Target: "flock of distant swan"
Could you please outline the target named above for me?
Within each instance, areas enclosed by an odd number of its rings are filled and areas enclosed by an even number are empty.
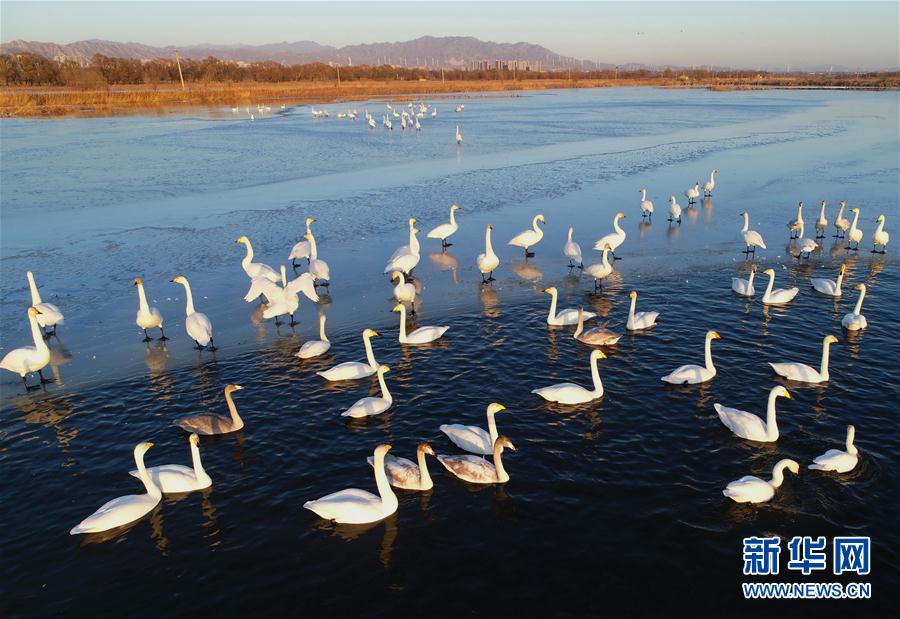
[[[417,447],[416,462],[388,454],[391,445],[379,445],[371,458],[378,495],[352,487],[303,504],[322,518],[350,524],[373,523],[395,513],[399,503],[391,487],[426,491],[433,486],[425,458],[431,454],[454,476],[473,484],[505,483],[510,477],[501,460],[504,449],[516,450],[509,438],[498,433],[495,415],[506,408],[500,403],[491,403],[486,410],[487,428],[449,423],[439,428],[466,455],[437,455],[426,442]],[[224,388],[229,415],[197,414],[174,422],[188,433],[193,466],[171,465],[144,467],[144,455],[154,443],[142,442],[133,449],[136,469],[130,472],[144,483],[146,494],[123,496],[108,502],[69,531],[72,535],[105,531],[132,523],[150,512],[160,502],[162,493],[179,493],[208,488],[213,482],[201,463],[198,436],[232,433],[244,426],[231,395],[243,387],[231,384]],[[244,235],[235,240],[247,251],[241,263],[251,285],[244,299],[249,302],[264,298],[264,319],[288,316],[292,324],[302,296],[318,302],[317,288],[330,285],[330,267],[320,258],[311,225],[317,220],[308,217],[304,238],[293,246],[287,258],[297,270],[297,261],[308,261],[304,272],[288,281],[285,265],[278,270],[255,260],[251,241]],[[50,358],[47,340],[65,320],[58,306],[43,302],[32,272],[26,273],[32,301],[26,313],[35,345],[11,350],[0,362],[0,367],[20,375],[27,391],[40,385],[28,386],[27,375],[37,372],[41,384],[47,382],[42,373]],[[424,345],[441,339],[449,328],[445,326],[423,326],[408,332],[406,324],[407,304],[413,312],[417,289],[410,281],[421,256],[415,217],[408,218],[409,241],[393,253],[383,271],[391,276],[399,321],[399,342],[403,345]],[[380,334],[367,328],[362,333],[366,362],[347,361],[316,373],[327,381],[345,381],[377,376],[381,395],[359,399],[340,414],[355,418],[382,414],[394,405],[385,377],[390,368],[376,361],[370,340]],[[776,399],[792,397],[782,385],[771,388],[765,417],[714,403],[721,422],[738,437],[755,442],[777,441]],[[569,227],[563,251],[570,268],[579,268],[594,280],[595,291],[614,270],[609,260],[627,237],[619,222],[625,215],[618,212],[613,219],[613,231],[596,242],[593,249],[602,252],[601,262],[584,266],[582,252]],[[550,287],[543,291],[551,296],[547,325],[575,326],[574,339],[598,348],[615,344],[622,335],[600,326],[585,330],[584,323],[596,316],[580,307],[557,310],[557,288]],[[722,493],[736,502],[761,503],[771,499],[784,480],[784,470],[799,473],[799,463],[785,458],[776,464],[770,481],[749,475],[728,484]],[[532,392],[547,401],[570,405],[586,404],[604,396],[598,363],[607,356],[597,348],[590,354],[591,387],[566,382],[536,389]],[[185,331],[199,350],[215,350],[212,324],[208,316],[196,310],[189,281],[182,275],[170,280],[185,288]],[[775,373],[795,382],[820,383],[828,381],[829,346],[839,340],[829,334],[824,338],[819,369],[800,363],[770,363]],[[661,378],[669,384],[699,384],[715,378],[711,347],[720,334],[710,329],[705,336],[704,365],[684,364]],[[847,428],[845,450],[832,449],[815,459],[810,469],[843,473],[852,470],[858,462],[854,425]],[[149,329],[158,329],[164,341],[163,316],[157,308],[149,306],[142,279],[136,278],[138,309],[135,322],[150,342]],[[858,225],[860,210],[854,207],[852,223],[843,217],[846,203],[842,202],[834,224],[837,238],[848,239],[848,250],[858,250],[863,234]],[[484,285],[490,285],[501,262],[491,244],[492,225],[486,225],[485,250],[474,259]],[[527,259],[543,238],[544,215],[534,217],[530,228],[512,237],[507,244],[522,248]],[[653,328],[660,313],[636,310],[637,291],[631,291],[626,329],[631,332]],[[801,260],[817,247],[816,240],[805,238],[801,202],[795,219],[786,224]],[[319,316],[319,339],[305,342],[295,356],[306,360],[324,355],[331,347],[325,332],[326,316]],[[766,269],[769,280],[761,299],[767,305],[789,304],[799,292],[798,288],[774,289],[775,271]],[[459,227],[455,217],[459,205],[451,205],[448,222],[435,227],[426,235],[446,248]],[[840,298],[845,269],[842,265],[836,280],[813,278],[810,286],[821,294]],[[867,323],[860,310],[867,290],[861,282],[855,309],[842,318],[846,330],[866,329]],[[749,214],[744,212],[741,232],[747,256],[766,246],[761,234],[749,228]],[[884,253],[889,240],[884,215],[878,216],[872,252]],[[754,296],[755,263],[748,279],[732,278],[732,290],[740,296]],[[827,223],[824,200],[815,225],[816,239],[825,238]],[[671,195],[668,221],[680,225],[683,209]],[[653,206],[641,188],[640,216],[652,218]],[[685,192],[690,209],[702,192],[699,181]],[[713,169],[702,195],[712,196],[717,170]],[[404,125],[409,115],[404,111],[400,118]],[[421,103],[417,116],[426,112]]]

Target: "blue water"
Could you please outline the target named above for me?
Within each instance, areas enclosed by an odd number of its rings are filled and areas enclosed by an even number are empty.
[[[46,300],[58,304],[67,317],[51,344],[53,385],[25,394],[17,375],[0,375],[0,502],[4,556],[2,615],[133,611],[154,616],[191,613],[227,599],[226,615],[266,608],[304,614],[638,614],[714,610],[736,615],[768,609],[797,615],[809,605],[743,603],[740,541],[745,535],[870,535],[873,541],[872,601],[815,606],[815,612],[883,612],[898,581],[897,472],[895,304],[900,290],[895,245],[884,256],[869,253],[875,216],[884,212],[895,244],[898,218],[898,101],[895,93],[609,89],[468,97],[465,113],[452,113],[457,100],[438,100],[439,118],[425,118],[421,134],[375,131],[335,115],[351,106],[382,116],[383,101],[331,105],[331,119],[312,119],[307,107],[276,109],[253,122],[226,109],[110,119],[0,120],[0,354],[28,342],[26,270],[33,270]],[[303,502],[345,487],[375,488],[365,457],[382,441],[407,458],[422,439],[443,454],[457,451],[437,430],[442,422],[484,423],[484,407],[493,400],[510,408],[497,422],[519,449],[504,459],[512,480],[503,487],[472,488],[450,477],[431,459],[434,491],[401,494],[397,515],[364,529],[329,526],[301,507]],[[128,473],[134,443],[154,440],[148,463],[189,462],[185,435],[168,423],[187,413],[225,410],[221,390],[230,381],[246,386],[235,398],[248,426],[240,434],[201,442],[213,488],[164,503],[129,530],[101,539],[69,537],[68,529],[109,498],[140,490]],[[331,264],[333,284],[316,309],[304,300],[296,329],[260,322],[256,306],[241,300],[248,287],[235,237],[249,235],[259,260],[281,265],[312,215],[321,255]],[[576,410],[547,406],[530,389],[565,380],[589,384],[588,349],[571,339],[571,329],[546,327],[547,285],[559,287],[563,308],[583,304],[622,332],[631,289],[639,290],[639,308],[661,311],[659,327],[625,338],[600,362],[606,397]],[[427,349],[402,349],[382,264],[406,238],[406,218],[414,214],[424,232],[443,221],[455,201],[461,228],[448,252],[423,237],[419,324],[450,325],[445,341]],[[837,334],[826,388],[787,384],[795,399],[779,402],[781,439],[770,446],[741,442],[722,427],[712,408],[714,401],[762,414],[768,390],[777,382],[766,361],[818,362],[822,336]],[[358,332],[367,325],[384,334],[373,342],[397,403],[388,415],[348,424],[337,412],[378,387],[374,380],[327,386],[313,371],[362,356]],[[862,209],[863,251],[851,252],[830,236],[808,262],[791,258],[785,225],[803,199],[808,224],[824,198],[832,219],[840,199]],[[791,305],[777,309],[731,295],[730,277],[746,273],[738,214],[746,209],[768,244],[756,261],[777,271],[777,286],[798,285],[802,291]],[[622,210],[627,237],[610,286],[595,297],[590,281],[567,269],[561,248],[570,224],[590,263],[600,258],[589,249]],[[737,506],[720,495],[725,483],[749,473],[765,477],[780,457],[796,458],[803,466],[764,507]],[[190,277],[198,309],[210,315],[219,349],[215,354],[193,352],[183,328],[183,289],[167,281],[179,273]],[[665,389],[658,378],[680,364],[702,360],[702,335],[711,327],[724,336],[713,348],[719,375],[701,387]],[[847,423],[855,423],[861,464],[844,477],[806,471],[810,459],[842,444]],[[141,276],[172,340],[144,345],[135,324],[134,276]],[[715,196],[687,212],[680,228],[665,221],[667,198],[705,180],[711,167],[719,168]],[[316,334],[316,311],[326,311],[333,347],[327,360],[301,363],[291,354]],[[502,262],[493,288],[481,287],[474,263],[488,222]],[[546,235],[529,262],[505,243],[540,211],[547,218]],[[854,306],[858,281],[870,286],[863,310],[871,326],[856,337],[841,332],[840,318]],[[848,264],[843,298],[835,302],[810,291],[808,277],[834,277],[840,264]],[[646,186],[657,210],[652,224],[639,222],[639,189]],[[804,578],[782,569],[782,580],[851,581],[826,574]],[[456,124],[465,138],[461,148],[452,140]]]

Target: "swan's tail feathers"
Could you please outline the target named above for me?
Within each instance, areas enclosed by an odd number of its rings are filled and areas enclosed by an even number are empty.
[[[766,244],[765,246],[764,242],[760,241],[758,244],[759,247],[763,249],[767,249]]]

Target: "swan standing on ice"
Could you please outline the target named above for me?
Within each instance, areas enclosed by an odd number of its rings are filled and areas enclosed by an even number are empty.
[[[312,275],[308,273],[303,273],[290,282],[287,282],[285,265],[280,266],[282,286],[274,283],[263,277],[251,279],[251,287],[243,299],[248,303],[262,295],[268,304],[262,315],[263,319],[276,318],[276,325],[282,324],[276,317],[283,315],[290,315],[290,326],[297,325],[294,315],[299,306],[299,299],[298,294],[302,293],[314,303],[319,302],[319,297],[315,290],[314,280]]]
[[[814,251],[818,248],[818,244],[812,239],[803,237],[804,231],[804,224],[803,220],[800,220],[799,227],[797,234],[797,243],[799,252],[795,257],[799,259],[802,259],[804,253],[806,253],[806,259],[810,257],[812,251]]]
[[[741,213],[744,223],[741,231],[745,245],[747,247],[744,253],[749,255],[751,253],[755,254],[756,247],[767,249],[762,236],[757,231],[749,229],[749,215],[746,211]]]
[[[577,324],[578,318],[578,310],[573,308],[565,309],[557,313],[557,306],[558,292],[555,287],[550,287],[543,290],[543,292],[551,295],[551,302],[547,318],[547,324],[554,326],[567,326]],[[583,316],[585,320],[595,317],[597,315],[592,312],[584,312]]]
[[[186,331],[190,338],[195,341],[198,350],[204,350],[208,343],[210,346],[209,351],[216,351],[212,335],[212,326],[210,321],[205,314],[195,311],[191,288],[187,279],[182,276],[177,276],[171,280],[171,282],[183,285],[186,293],[185,326]]]
[[[212,485],[212,481],[203,467],[200,456],[199,443],[199,437],[195,432],[188,436],[192,459],[192,467],[177,464],[163,465],[147,468],[146,472],[154,483],[162,492],[167,494],[182,493],[205,489]],[[140,470],[132,470],[129,475],[140,478]]]
[[[310,245],[309,273],[313,276],[315,286],[321,285],[326,287],[330,286],[330,270],[328,264],[324,261],[318,258],[317,245],[314,237],[311,233],[304,235]]]
[[[425,491],[433,489],[433,482],[429,473],[425,456],[427,454],[437,456],[428,443],[422,441],[417,448],[417,464],[405,458],[387,455],[384,462],[385,470],[390,483],[394,487],[406,490]],[[371,456],[366,459],[371,466],[375,466],[375,458]]]
[[[133,522],[141,518],[150,512],[159,504],[162,494],[160,488],[154,484],[144,465],[144,454],[155,444],[151,442],[144,442],[138,444],[134,449],[134,460],[137,467],[138,477],[143,483],[147,492],[146,494],[121,496],[106,503],[76,526],[70,530],[70,535],[93,533],[110,530]]]
[[[781,486],[784,480],[783,470],[788,469],[795,474],[799,474],[799,465],[796,461],[788,459],[782,459],[774,466],[772,480],[766,481],[754,476],[745,476],[728,484],[723,491],[723,495],[739,503],[764,503],[774,497],[775,490]]]
[[[736,278],[732,278],[732,290],[739,295],[743,296],[752,297],[755,293],[755,289],[753,285],[753,281],[757,270],[757,266],[755,263],[751,269],[748,279]]]
[[[303,239],[294,245],[288,257],[288,259],[292,261],[292,267],[296,268],[296,260],[301,259],[309,259],[310,253],[310,244],[305,235],[312,235],[311,227],[311,223],[316,222],[315,218],[308,217],[306,220],[306,231]]]
[[[484,484],[507,483],[510,478],[503,466],[501,456],[504,446],[514,451],[517,449],[506,436],[501,436],[496,439],[493,448],[493,464],[478,456],[466,455],[452,456],[440,455],[436,456],[439,462],[451,473],[458,478],[471,483]]]
[[[427,238],[440,239],[442,243],[442,249],[450,246],[453,244],[446,242],[448,238],[457,232],[458,228],[458,225],[455,219],[455,212],[461,208],[456,203],[450,206],[449,223],[442,224],[436,227],[427,233]]]
[[[394,307],[392,311],[399,312],[400,316],[399,341],[401,344],[422,345],[430,343],[440,339],[449,328],[445,326],[425,326],[418,328],[407,334],[406,327],[406,309],[404,305],[399,304]]]
[[[612,266],[608,260],[608,252],[612,249],[608,243],[602,251],[601,262],[590,265],[583,271],[594,279],[594,292],[598,292],[598,288],[602,289],[602,280],[609,276],[612,272]]]
[[[493,451],[493,446],[498,437],[498,433],[494,414],[508,409],[503,405],[498,403],[491,403],[487,408],[486,413],[488,429],[487,431],[477,426],[469,426],[458,424],[443,424],[439,428],[455,445],[464,450],[479,455],[491,455]]]
[[[879,253],[883,254],[886,253],[886,246],[889,241],[889,232],[884,231],[885,219],[885,215],[881,213],[875,221],[879,223],[878,224],[875,231],[872,236],[873,244],[873,248],[872,253]],[[878,245],[882,246],[881,251],[877,250]]]
[[[485,239],[485,252],[476,256],[476,265],[482,275],[482,283],[486,283],[494,281],[493,272],[500,264],[499,258],[492,249],[491,238],[492,225],[488,224],[486,228]],[[489,274],[487,278],[484,277],[485,274]]]
[[[136,325],[143,330],[145,335],[144,342],[148,342],[152,340],[146,330],[153,328],[159,328],[161,335],[160,340],[164,341],[169,339],[165,335],[163,329],[163,318],[158,308],[149,306],[141,278],[136,278],[133,285],[137,286],[139,303],[139,308],[136,315]]]
[[[715,403],[714,407],[722,423],[732,431],[737,437],[759,442],[775,442],[779,437],[779,433],[776,418],[776,410],[775,406],[777,397],[785,397],[791,400],[791,396],[785,387],[777,386],[771,389],[768,397],[767,414],[765,423],[758,415],[736,409],[723,406],[719,403]]]
[[[546,224],[543,214],[538,214],[533,218],[532,225],[532,229],[521,232],[509,241],[508,245],[516,246],[524,248],[526,258],[534,256],[534,253],[527,250],[539,243],[543,237],[543,232],[538,225],[539,222]]]
[[[388,262],[392,262],[399,257],[411,253],[420,253],[420,247],[416,235],[417,232],[416,227],[417,219],[411,216],[408,220],[408,244],[398,247],[390,257]]]
[[[614,232],[606,235],[597,241],[594,246],[594,250],[602,251],[608,244],[616,260],[621,259],[615,255],[617,248],[623,243],[626,237],[626,233],[620,227],[618,221],[626,217],[623,213],[617,213],[613,220]]]
[[[626,325],[627,331],[634,331],[646,329],[654,326],[659,315],[659,312],[652,311],[648,312],[635,312],[637,295],[637,291],[631,291],[629,295],[631,299],[630,307]]]
[[[366,354],[367,363],[355,362],[344,362],[326,370],[315,373],[329,381],[338,381],[359,379],[367,377],[375,374],[379,366],[375,359],[371,343],[371,338],[379,336],[377,332],[368,328],[362,332],[362,336]]]
[[[853,208],[851,212],[855,213],[847,235],[848,237],[848,242],[847,249],[850,250],[858,251],[860,243],[863,237],[863,231],[857,227],[860,210],[858,208]],[[849,242],[855,242],[857,247],[850,247]]]
[[[592,350],[589,361],[594,389],[588,389],[573,383],[561,383],[542,388],[534,389],[531,393],[536,394],[548,401],[568,405],[583,404],[601,398],[605,392],[599,375],[598,364],[599,359],[605,359],[606,355],[601,350]]]
[[[457,145],[461,145],[463,140],[462,135],[459,130],[459,126],[457,124],[456,129],[455,138]]]
[[[867,321],[864,315],[861,314],[861,309],[866,293],[866,285],[861,283],[854,287],[860,292],[857,302],[853,311],[846,314],[842,319],[841,323],[844,328],[851,331],[861,330],[867,328]]]
[[[641,214],[642,218],[647,217],[652,218],[653,210],[653,203],[646,199],[647,190],[643,188],[638,191],[642,196],[640,204]]]
[[[700,194],[700,185],[698,181],[695,185],[684,192],[684,196],[688,198],[688,205],[694,205],[696,201]]]
[[[421,231],[415,227],[416,218],[410,218],[409,245],[398,248],[390,259],[383,272],[387,274],[398,271],[410,276],[411,272],[417,265],[420,260],[420,246],[416,234]]]
[[[232,397],[232,392],[244,389],[241,385],[233,384],[227,384],[224,389],[225,400],[230,413],[229,417],[210,413],[203,413],[184,417],[175,421],[173,425],[177,426],[186,431],[208,436],[232,433],[244,428],[244,423],[237,410]]]
[[[818,383],[827,382],[830,376],[828,371],[829,359],[829,352],[830,344],[840,342],[835,336],[829,335],[824,338],[823,342],[820,369],[818,370],[808,365],[800,363],[768,363],[778,375],[793,381],[811,383]]]
[[[324,519],[346,524],[365,524],[379,521],[396,512],[398,505],[398,500],[391,487],[385,472],[385,456],[392,446],[388,444],[381,444],[374,450],[374,472],[378,495],[360,489],[352,488],[333,493],[319,499],[305,502],[303,507],[313,512]]]
[[[711,197],[713,191],[715,187],[715,176],[717,172],[717,169],[711,169],[709,181],[706,182],[703,187],[704,191],[704,197]]]
[[[573,335],[573,339],[589,345],[602,346],[611,346],[616,344],[622,336],[604,327],[594,327],[585,331],[584,328],[583,307],[579,306],[578,311],[578,320],[575,331]]]
[[[845,218],[843,216],[846,205],[846,201],[841,200],[839,211],[834,221],[834,225],[836,232],[833,236],[835,238],[845,238],[846,232],[849,228],[850,222]]]
[[[858,462],[858,451],[854,444],[855,432],[855,427],[852,425],[848,425],[845,443],[846,451],[831,449],[822,455],[817,457],[813,460],[814,464],[811,464],[807,467],[812,470],[831,471],[841,473],[845,473],[854,469]]]
[[[773,289],[775,277],[775,271],[771,268],[765,270],[763,273],[769,276],[769,281],[762,299],[762,303],[769,305],[775,305],[788,303],[794,299],[799,291],[799,288],[795,287],[787,289]]]
[[[674,370],[666,376],[662,377],[662,381],[675,385],[696,384],[702,383],[710,380],[716,375],[717,371],[713,364],[711,352],[711,342],[715,339],[721,339],[721,336],[715,331],[711,330],[707,332],[705,339],[705,366],[694,365],[692,364],[683,365]]]
[[[794,219],[789,221],[787,225],[789,232],[789,238],[793,239],[801,237],[799,233],[802,227],[803,221],[802,213],[803,203],[801,200],[798,205],[797,217]]]
[[[573,240],[573,228],[569,227],[567,235],[567,240],[563,248],[563,252],[567,259],[569,268],[577,267],[583,269],[582,251],[580,245]]]
[[[828,222],[825,215],[826,201],[822,199],[819,215],[815,223],[816,235],[816,239],[825,238]]]
[[[680,225],[681,224],[682,208],[677,202],[675,196],[670,196],[669,203],[670,201],[669,215],[668,222],[676,222]]]
[[[388,389],[383,375],[391,369],[387,365],[382,365],[378,368],[377,377],[381,392],[381,397],[365,397],[358,400],[340,415],[344,417],[359,418],[381,414],[388,410],[392,405],[393,399]]]
[[[249,240],[246,236],[242,236],[235,240],[235,244],[243,244],[246,249],[246,254],[241,263],[244,270],[248,277],[252,279],[258,277],[263,277],[271,281],[276,283],[280,281],[280,275],[271,267],[263,263],[253,262],[254,252],[251,244]]]
[[[26,376],[32,372],[38,372],[41,384],[52,382],[42,376],[42,370],[50,361],[50,351],[40,330],[37,320],[40,313],[36,307],[29,307],[27,315],[32,333],[34,345],[15,349],[7,353],[0,362],[0,368],[19,374],[27,390],[38,388],[38,386],[28,387]]]
[[[325,325],[327,318],[324,313],[319,316],[319,340],[312,340],[304,343],[295,356],[301,359],[308,359],[317,357],[323,355],[330,349],[331,345],[325,332]]]
[[[38,314],[37,322],[43,329],[45,338],[56,334],[56,325],[64,323],[64,316],[57,306],[53,304],[42,302],[32,271],[27,271],[26,275],[29,285],[32,301],[31,306],[37,308]],[[52,332],[47,331],[47,327],[54,327]]]
[[[391,276],[392,281],[396,279],[399,280],[397,284],[393,289],[394,298],[399,302],[407,302],[411,303],[415,300],[416,294],[416,289],[414,284],[406,282],[405,278],[402,272],[398,271],[394,271]]]
[[[834,297],[840,297],[842,294],[841,286],[846,270],[846,264],[842,264],[836,281],[825,278],[811,278],[810,282],[813,288],[819,293]]]

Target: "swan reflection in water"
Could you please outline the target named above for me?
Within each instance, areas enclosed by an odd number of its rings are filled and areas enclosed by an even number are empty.
[[[706,197],[701,200],[701,206],[703,210],[704,214],[704,221],[709,224],[712,220],[713,209],[714,205],[712,197]]]
[[[639,239],[643,240],[645,236],[649,231],[652,226],[652,222],[648,221],[643,221],[638,224],[639,235]]]
[[[457,275],[458,269],[458,261],[456,257],[448,251],[444,252],[431,251],[428,254],[429,259],[442,271],[449,271],[451,275],[451,280],[453,284],[458,285],[460,282]]]
[[[78,427],[64,423],[74,409],[72,403],[65,398],[57,395],[42,394],[37,396],[32,395],[18,395],[7,400],[8,404],[18,409],[22,414],[22,419],[25,423],[43,426],[48,426],[53,429],[57,446],[65,453],[78,435]]]
[[[315,519],[310,526],[310,531],[329,533],[345,541],[352,541],[378,528],[383,527],[382,541],[379,548],[379,559],[385,569],[389,569],[398,532],[397,521],[397,512],[382,520],[364,524],[341,524],[319,518]]]
[[[493,318],[497,318],[501,315],[500,308],[500,296],[498,291],[494,288],[490,286],[479,285],[479,299],[483,308],[483,312],[486,317]]]
[[[536,282],[541,280],[543,276],[542,271],[537,267],[527,262],[521,261],[509,263],[509,268],[519,277],[529,282]]]
[[[55,382],[57,386],[63,386],[60,370],[60,366],[70,363],[73,358],[69,351],[56,335],[56,346],[49,346],[50,353],[49,364]]]

